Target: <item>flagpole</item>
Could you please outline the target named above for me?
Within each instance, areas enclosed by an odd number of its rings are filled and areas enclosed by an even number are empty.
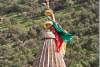
[[[49,4],[49,0],[45,0],[46,4],[46,8],[49,9],[50,9]]]
[[[50,7],[50,5],[49,0],[45,0],[46,6],[47,11],[48,10],[52,10],[52,13],[53,11]],[[49,16],[55,21],[55,18],[54,13],[51,14],[53,15]]]

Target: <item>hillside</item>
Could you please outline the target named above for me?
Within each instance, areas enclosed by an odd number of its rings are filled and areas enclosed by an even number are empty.
[[[38,57],[37,57],[42,47],[41,35],[40,33],[42,29],[41,24],[46,18],[43,14],[43,8],[40,6],[43,1],[41,0],[41,2],[38,2],[38,0],[0,0],[0,67],[22,67],[26,66],[27,67],[31,67],[33,63]],[[72,43],[67,45],[66,53],[65,58],[64,57],[67,67],[99,67],[99,34],[98,36],[99,30],[99,23],[98,14],[99,16],[98,9],[99,5],[98,0],[78,0],[74,1],[70,0],[53,0],[51,4],[52,9],[54,9],[55,14],[56,18],[64,29],[73,34],[74,38]]]

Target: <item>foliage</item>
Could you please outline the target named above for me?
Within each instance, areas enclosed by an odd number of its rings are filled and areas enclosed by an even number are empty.
[[[41,33],[40,33],[42,29],[41,27],[41,23],[47,18],[42,14],[41,13],[41,6],[40,6],[42,2],[38,2],[38,0],[0,0],[0,67],[22,67],[26,66],[28,67],[32,66],[33,63],[39,54],[40,50],[42,47]],[[73,34],[74,38],[72,43],[67,45],[66,54],[64,58],[66,63],[67,67],[99,67],[99,54],[98,56],[99,50],[99,37],[98,33],[99,25],[99,21],[98,17],[99,13],[98,10],[99,4],[98,0],[59,0],[55,0],[51,2],[50,1],[51,7],[51,8],[55,10],[55,14],[56,18],[64,29]],[[35,9],[36,8],[38,9]]]

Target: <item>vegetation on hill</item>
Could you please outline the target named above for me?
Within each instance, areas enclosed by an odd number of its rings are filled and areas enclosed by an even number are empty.
[[[37,55],[38,55],[43,44],[42,45],[41,35],[40,33],[42,29],[41,24],[46,18],[43,14],[43,9],[42,3],[43,1],[41,0],[41,2],[37,0],[0,0],[0,67],[22,67],[26,66],[27,67],[31,67],[34,61],[38,58]],[[50,4],[52,9],[54,10],[56,18],[64,29],[73,34],[74,38],[72,43],[67,45],[66,54],[64,58],[65,58],[65,60],[67,67],[99,67],[99,34],[98,36],[99,30],[99,21],[98,17],[99,13],[98,11],[99,4],[98,0],[74,0],[76,1],[70,0],[53,0],[55,1],[50,0],[51,2]]]

